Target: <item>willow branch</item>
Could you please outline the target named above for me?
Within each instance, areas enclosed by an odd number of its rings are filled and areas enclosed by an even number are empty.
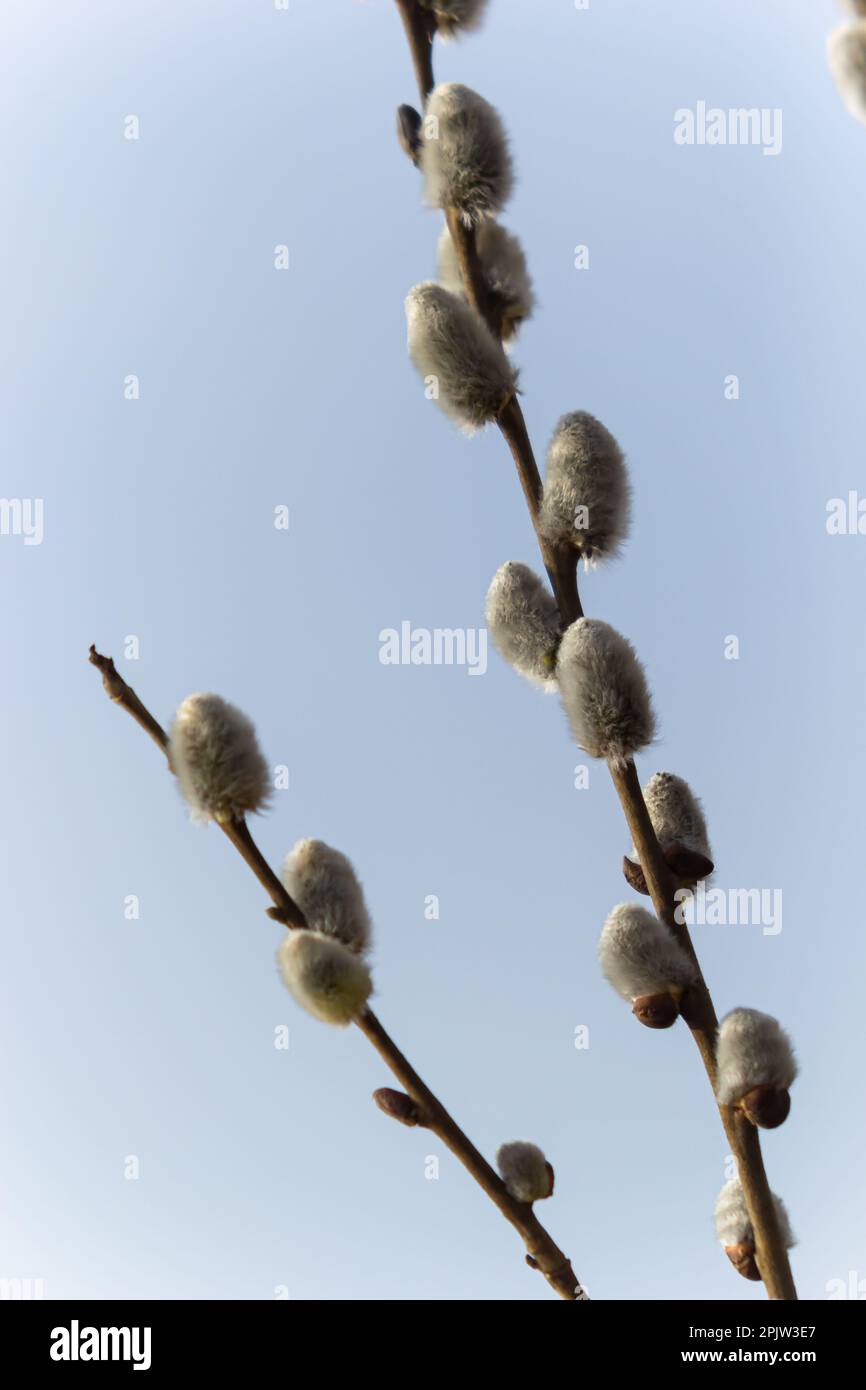
[[[419,1076],[373,1012],[368,1007],[354,1022],[418,1106],[424,1123],[455,1156],[525,1242],[527,1263],[540,1270],[559,1297],[571,1301],[588,1299],[575,1274],[569,1260],[535,1216],[532,1205],[520,1202],[511,1196],[498,1174],[477,1150],[447,1110]],[[306,918],[260,852],[244,818],[217,823],[273,901],[267,914],[294,930],[307,928]],[[116,670],[113,660],[97,652],[91,645],[88,660],[100,671],[106,693],[147,732],[163,753],[172,772],[168,735]]]
[[[630,761],[624,769],[609,767],[658,917],[668,925],[697,968],[697,981],[683,1002],[682,1014],[689,1027],[704,1064],[715,1098],[717,1015],[685,922],[677,921],[674,883],[651,822],[634,764]],[[720,1116],[733,1153],[755,1237],[756,1260],[769,1298],[796,1300],[796,1290],[765,1170],[757,1130],[745,1117],[731,1107],[719,1106]],[[521,406],[514,395],[499,414],[497,423],[513,457],[540,550],[564,627],[583,615],[577,584],[577,554],[569,547],[553,547],[539,530],[538,516],[542,493],[542,483]],[[499,338],[502,329],[485,280],[472,229],[466,228],[456,210],[450,207],[445,214],[462,277],[466,298]],[[415,0],[395,0],[402,13],[411,8],[421,11]],[[417,68],[417,55],[410,35],[410,45]],[[434,82],[431,63],[430,90]]]

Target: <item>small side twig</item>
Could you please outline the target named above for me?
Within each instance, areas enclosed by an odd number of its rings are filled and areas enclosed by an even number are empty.
[[[418,1122],[433,1132],[456,1157],[523,1240],[532,1267],[540,1270],[556,1293],[566,1301],[587,1300],[587,1295],[580,1284],[568,1259],[536,1217],[532,1206],[512,1198],[504,1183],[407,1060],[369,1006],[355,1021],[360,1032],[366,1037],[418,1107]],[[268,915],[293,929],[305,929],[307,920],[260,852],[244,819],[218,823],[273,901]],[[165,756],[170,770],[169,741],[164,730],[116,670],[113,660],[98,653],[91,645],[88,660],[101,672],[105,689],[112,701],[122,707],[150,736]]]

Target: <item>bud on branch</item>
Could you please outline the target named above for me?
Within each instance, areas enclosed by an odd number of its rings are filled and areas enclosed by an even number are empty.
[[[552,1195],[554,1187],[554,1170],[539,1147],[527,1141],[515,1141],[501,1145],[497,1153],[496,1160],[498,1170],[509,1193],[517,1200],[528,1203],[544,1199]]]
[[[681,996],[696,980],[695,967],[667,926],[643,908],[633,904],[620,904],[612,910],[603,928],[598,949],[601,967],[606,979],[621,996],[632,1003],[635,1016],[646,1026],[657,1029],[670,1027],[679,1016]]]
[[[336,940],[315,931],[300,929],[289,932],[278,949],[277,960],[283,981],[300,1005],[320,1021],[342,1026],[349,1024],[360,1015],[372,991],[372,982],[368,968],[356,953]]]
[[[472,227],[499,213],[510,195],[513,185],[513,170],[504,128],[496,110],[476,92],[460,84],[439,84],[431,93],[423,116],[420,166],[425,182],[425,194],[429,204],[444,210],[453,207],[466,227]]]
[[[495,646],[505,660],[530,681],[549,691],[556,689],[556,656],[561,634],[560,619],[556,602],[543,582],[530,568],[517,562],[507,562],[496,573],[489,588],[486,601],[486,622]]]
[[[517,388],[517,375],[501,346],[480,317],[468,304],[432,281],[415,285],[405,300],[410,357],[423,379],[434,378],[438,405],[468,434],[494,419]]]
[[[268,767],[260,750],[253,724],[241,711],[214,694],[195,694],[186,698],[179,708],[170,732],[168,754],[182,793],[195,820],[229,821],[260,810],[267,804],[270,788]]]
[[[302,911],[311,929],[341,942],[356,952],[362,952],[370,946],[372,928],[361,885],[348,857],[319,840],[305,839],[297,842],[282,866],[281,877],[287,890]]]
[[[755,1009],[737,1008],[724,1017],[719,1026],[716,1049],[718,1074],[717,1099],[721,1105],[737,1106],[754,1125],[773,1129],[783,1123],[790,1110],[789,1089],[796,1077],[798,1069],[790,1039],[776,1019]]]
[[[576,741],[590,756],[607,759],[612,764],[621,766],[655,737],[655,718],[643,668],[631,644],[614,629],[602,620],[580,618],[567,629],[559,647],[556,673],[563,705]]]

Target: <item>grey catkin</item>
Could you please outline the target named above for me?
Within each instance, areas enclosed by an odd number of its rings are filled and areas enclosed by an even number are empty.
[[[362,952],[370,946],[372,927],[362,888],[350,860],[339,851],[317,839],[305,839],[297,842],[283,864],[281,875],[284,885],[303,913],[310,928],[339,941],[357,952]]]
[[[695,967],[668,927],[652,914],[641,907],[630,903],[623,903],[614,908],[607,918],[599,941],[598,954],[604,976],[621,997],[631,1002],[642,996],[670,993],[676,998],[696,980]]]
[[[188,696],[179,707],[170,731],[168,756],[194,820],[228,820],[261,810],[267,803],[270,793],[269,769],[260,750],[253,724],[241,711],[215,694],[201,693]]]
[[[504,659],[526,678],[548,691],[556,689],[556,654],[561,632],[559,612],[555,600],[544,583],[528,566],[515,562],[506,562],[496,573],[489,587],[486,602],[486,622],[494,644]]]
[[[470,31],[478,27],[484,18],[487,0],[420,0],[421,5],[435,14],[438,32],[445,38],[453,38],[461,33]]]
[[[431,206],[456,209],[465,225],[472,227],[499,213],[510,195],[513,185],[513,169],[506,135],[498,113],[485,99],[468,87],[455,83],[437,85],[429,96],[424,115],[419,163],[425,185],[425,196]]]
[[[531,316],[536,301],[524,253],[519,240],[498,222],[492,220],[480,224],[476,234],[476,247],[485,283],[491,297],[493,310],[500,314],[503,341],[509,341],[523,321]],[[451,293],[465,298],[465,290],[459,262],[449,228],[445,224],[439,239],[437,251],[437,271],[440,282]]]
[[[496,1161],[500,1175],[510,1195],[519,1201],[529,1203],[546,1198],[551,1194],[553,1182],[551,1169],[541,1149],[536,1145],[527,1141],[513,1141],[502,1145],[497,1152]]]
[[[839,93],[848,112],[857,120],[866,123],[866,19],[833,29],[827,40],[827,58],[829,67]]]
[[[644,671],[631,644],[608,624],[600,620],[580,618],[568,627],[559,647],[557,662],[557,679],[563,705],[575,740],[591,756],[606,759],[614,765],[621,765],[652,741],[655,735],[655,718]]]
[[[587,412],[575,411],[562,417],[556,427],[547,451],[547,467],[538,525],[545,538],[555,544],[562,543],[572,546],[588,565],[617,554],[628,531],[630,516],[630,487],[623,455],[617,442],[601,422]]]
[[[673,774],[664,771],[654,774],[642,791],[656,836],[663,850],[676,843],[711,859],[706,822],[700,803],[685,780]]]
[[[797,1066],[790,1038],[775,1018],[755,1009],[738,1008],[725,1015],[719,1026],[716,1049],[717,1067],[717,1098],[720,1104],[732,1105],[757,1086],[769,1086],[778,1090],[787,1090],[796,1078]]]
[[[444,412],[470,434],[496,417],[517,388],[517,376],[500,344],[477,313],[466,303],[432,281],[414,286],[405,300],[409,353],[416,368]]]
[[[723,1246],[754,1245],[754,1231],[749,1217],[743,1190],[738,1179],[732,1179],[723,1186],[718,1196],[714,1210],[714,1222],[717,1237]],[[777,1195],[771,1193],[784,1247],[790,1250],[796,1243],[785,1205]]]
[[[288,932],[277,952],[278,967],[284,983],[299,1004],[320,1021],[344,1027],[361,1013],[372,991],[372,982],[368,967],[356,953],[334,938],[312,930],[296,929]]]

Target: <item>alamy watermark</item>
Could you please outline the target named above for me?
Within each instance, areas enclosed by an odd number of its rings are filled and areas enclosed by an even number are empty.
[[[42,498],[0,498],[0,536],[22,537],[24,545],[41,545],[44,537],[44,503]]]
[[[675,917],[678,923],[690,926],[701,925],[732,925],[761,926],[763,936],[776,936],[782,931],[782,889],[736,888],[727,889],[717,888],[707,889],[705,881],[700,881],[694,889],[678,889],[675,894]]]
[[[403,620],[399,629],[387,628],[379,632],[379,660],[382,665],[464,666],[470,676],[484,675],[487,669],[487,629],[435,628],[413,627],[409,620]]]
[[[782,108],[728,108],[710,107],[701,99],[694,108],[679,108],[674,113],[674,142],[679,145],[741,146],[746,145],[761,147],[765,156],[776,156],[782,152]]]

